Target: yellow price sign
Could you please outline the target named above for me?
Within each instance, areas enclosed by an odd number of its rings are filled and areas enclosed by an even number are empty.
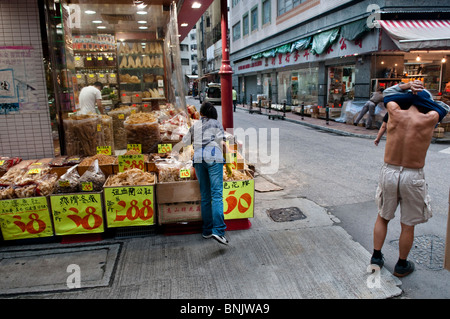
[[[97,146],[97,154],[110,155],[111,155],[111,146]]]
[[[28,172],[28,174],[38,174],[40,173],[42,169],[38,168],[34,168],[36,169],[30,169]]]
[[[52,210],[53,222],[56,235],[80,234],[93,233],[100,233],[104,231],[104,224],[102,216],[102,205],[101,194],[94,194],[51,195],[50,198]]]
[[[234,171],[235,170],[237,169],[237,153],[235,152],[231,153],[226,153],[226,163],[230,163],[232,164],[231,167]]]
[[[233,219],[252,218],[254,211],[254,180],[246,180],[244,181],[232,181],[223,183],[224,216],[226,220]]]
[[[119,172],[121,172],[125,171],[129,169],[137,168],[144,171],[145,165],[144,159],[144,155],[140,154],[138,155],[122,155],[118,156],[118,162]]]
[[[131,150],[139,152],[140,155],[142,152],[142,144],[127,144],[127,151],[130,151]]]
[[[97,131],[100,132],[101,130],[101,124],[97,124]]]
[[[107,225],[109,227],[142,226],[155,224],[154,213],[154,186],[137,186],[129,187],[126,186],[122,187],[104,187],[104,197],[106,213]]]
[[[50,214],[46,197],[33,197],[31,198],[25,198],[0,201],[0,225],[3,237],[6,240],[10,240],[31,238],[48,237],[53,236],[53,231]]]
[[[0,165],[3,165],[5,161],[6,160],[0,160]]]
[[[189,178],[191,177],[190,170],[191,169],[180,169],[180,178]]]
[[[172,151],[172,144],[158,144],[158,153],[168,153]]]
[[[81,190],[84,192],[92,192],[93,190],[93,186],[92,182],[82,182],[81,185]]]
[[[125,115],[123,114],[118,114],[118,119],[124,119],[125,117]]]

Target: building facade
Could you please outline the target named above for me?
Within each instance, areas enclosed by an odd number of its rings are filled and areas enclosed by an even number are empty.
[[[274,103],[286,102],[290,105],[313,104],[324,107],[328,106],[339,107],[348,100],[367,100],[376,88],[390,86],[402,80],[421,79],[432,93],[437,96],[444,90],[450,74],[446,63],[450,54],[450,41],[442,32],[449,29],[450,2],[437,0],[426,2],[400,0],[396,1],[302,0],[295,1],[287,0],[232,0],[230,17],[230,58],[233,64],[233,85],[239,88],[239,98],[242,103],[249,103],[251,94],[256,101],[256,95],[263,94]],[[410,31],[416,28],[412,23],[423,20],[428,21],[436,36],[430,41],[414,38]],[[405,25],[403,32],[388,22],[398,22]]]

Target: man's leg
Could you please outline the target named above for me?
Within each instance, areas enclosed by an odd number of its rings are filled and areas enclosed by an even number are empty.
[[[402,223],[401,224],[401,232],[399,240],[399,258],[405,260],[406,260],[413,244],[414,238],[414,226],[409,226]]]
[[[374,120],[376,104],[370,101],[369,106],[369,114],[368,119],[366,124],[366,128],[370,129],[372,126],[373,120]]]
[[[406,260],[408,256],[412,246],[414,239],[414,226],[409,226],[401,223],[401,232],[399,242],[399,259],[395,266],[393,274],[398,277],[403,277],[408,275],[414,271],[415,267],[413,262]]]
[[[368,111],[369,109],[369,105],[370,101],[369,101],[367,102],[366,102],[357,118],[354,123],[354,125],[357,125],[359,122]]]
[[[374,246],[374,250],[382,251],[381,250],[383,246],[387,233],[387,232],[389,220],[387,220],[378,215],[377,218],[374,228],[373,242]]]

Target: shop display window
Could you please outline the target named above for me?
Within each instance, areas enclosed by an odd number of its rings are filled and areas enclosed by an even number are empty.
[[[328,103],[338,107],[342,105],[344,101],[351,100],[354,98],[355,72],[355,66],[354,65],[350,66],[344,66],[328,67]]]

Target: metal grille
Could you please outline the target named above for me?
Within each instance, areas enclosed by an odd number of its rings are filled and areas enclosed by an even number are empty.
[[[290,208],[270,209],[266,212],[272,220],[276,222],[286,222],[305,219],[306,217],[299,208],[295,207],[288,207]]]
[[[422,265],[432,270],[439,270],[443,269],[444,256],[445,252],[445,240],[435,235],[422,235],[415,238],[408,258],[416,262],[417,264]],[[398,247],[399,245],[399,240],[394,240],[390,242],[393,246]]]

